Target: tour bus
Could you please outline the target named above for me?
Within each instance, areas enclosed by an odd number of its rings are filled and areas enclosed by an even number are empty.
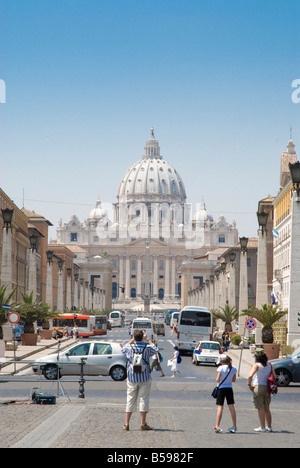
[[[106,316],[96,315],[95,316],[78,314],[63,314],[63,315],[53,318],[53,331],[57,330],[59,332],[65,335],[66,326],[68,329],[68,335],[71,336],[73,328],[76,326],[78,330],[78,336],[87,337],[92,336],[107,335],[107,321]]]
[[[137,317],[137,318],[133,320],[131,330],[131,338],[133,338],[134,333],[135,329],[142,330],[146,333],[148,337],[153,343],[157,345],[157,335],[154,328],[154,323],[151,319],[144,317]]]
[[[111,327],[123,327],[124,325],[124,313],[120,311],[111,311],[109,315],[109,320],[111,324]]]
[[[211,312],[207,308],[187,306],[181,310],[177,327],[177,343],[179,351],[192,353],[198,342],[202,340],[212,341],[212,331],[213,321]]]

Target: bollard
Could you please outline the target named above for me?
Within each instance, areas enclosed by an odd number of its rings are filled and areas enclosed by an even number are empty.
[[[87,358],[80,358],[80,362],[78,363],[81,367],[81,377],[79,381],[79,398],[83,399],[85,398],[84,391],[84,385],[85,381],[84,376],[84,368],[85,362]]]

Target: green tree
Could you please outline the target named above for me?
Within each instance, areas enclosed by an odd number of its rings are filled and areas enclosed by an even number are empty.
[[[272,305],[268,306],[267,304],[262,305],[261,309],[256,308],[254,305],[249,304],[249,308],[243,311],[242,316],[249,316],[259,321],[263,325],[262,332],[262,339],[263,343],[268,344],[272,344],[274,340],[273,334],[273,330],[272,326],[278,321],[285,315],[287,314],[287,311],[279,311],[279,306],[273,307]]]
[[[232,325],[231,325],[233,321],[238,319],[239,317],[239,312],[236,308],[235,306],[229,306],[227,303],[224,308],[220,306],[219,310],[215,309],[211,310],[213,316],[215,320],[222,320],[225,324],[225,328],[228,332],[232,332]]]
[[[7,311],[2,308],[3,305],[10,305],[11,303],[12,298],[17,288],[15,288],[8,294],[6,294],[6,292],[7,286],[4,285],[0,287],[0,338],[2,341],[3,337],[3,331],[2,326],[7,322],[7,318],[6,317]]]
[[[34,323],[38,320],[46,321],[58,314],[50,311],[50,305],[38,301],[37,297],[34,301],[34,293],[33,291],[29,294],[22,294],[23,302],[16,303],[15,309],[19,314],[21,319],[24,321],[24,333],[34,333]]]

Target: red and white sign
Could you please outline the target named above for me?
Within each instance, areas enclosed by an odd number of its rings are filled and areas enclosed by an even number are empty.
[[[20,315],[16,312],[10,312],[8,315],[8,321],[12,324],[17,324],[20,320]]]
[[[245,325],[248,330],[254,330],[256,328],[257,324],[255,319],[251,318],[249,320],[248,318],[245,324]]]

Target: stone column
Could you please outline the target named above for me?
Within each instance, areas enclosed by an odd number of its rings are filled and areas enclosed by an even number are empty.
[[[142,291],[142,260],[140,256],[139,255],[137,262],[137,297],[141,297]]]
[[[30,294],[33,290],[33,297],[35,301],[37,294],[37,267],[36,256],[36,252],[35,250],[31,248],[28,252],[28,280],[27,293]]]
[[[258,246],[257,269],[257,275],[256,298],[256,308],[261,309],[264,304],[268,304],[269,301],[268,296],[268,282],[267,259],[267,232],[260,229],[258,233]],[[255,335],[256,343],[262,343],[262,327],[261,323],[257,321],[257,326],[255,330]]]
[[[153,295],[156,297],[158,297],[158,258],[156,257],[154,257],[154,261],[153,278]]]
[[[1,285],[6,285],[6,294],[9,294],[12,290],[12,231],[10,227],[4,227],[2,232],[3,236],[2,253],[1,276]]]
[[[130,287],[130,258],[126,258],[126,271],[125,288],[125,299],[130,299],[131,294]]]
[[[240,274],[239,297],[239,333],[241,336],[244,335],[245,327],[246,316],[241,316],[244,310],[248,309],[248,282],[247,259],[247,250],[240,252]]]
[[[63,298],[63,272],[61,269],[58,274],[58,280],[57,299],[57,308],[59,312],[64,313]]]
[[[169,300],[170,296],[170,262],[168,257],[165,257],[165,287],[164,296],[166,300]]]
[[[288,323],[287,344],[296,348],[300,346],[300,202],[296,191],[293,192],[292,205],[292,220],[291,237],[290,260],[290,290],[288,314]]]
[[[52,261],[50,263],[48,260],[47,265],[47,270],[46,289],[46,303],[50,305],[51,308],[53,308],[53,285],[52,270],[53,266]]]
[[[124,283],[124,261],[123,257],[120,257],[119,262],[119,299],[124,300],[124,293],[122,293],[121,287],[125,286]]]

